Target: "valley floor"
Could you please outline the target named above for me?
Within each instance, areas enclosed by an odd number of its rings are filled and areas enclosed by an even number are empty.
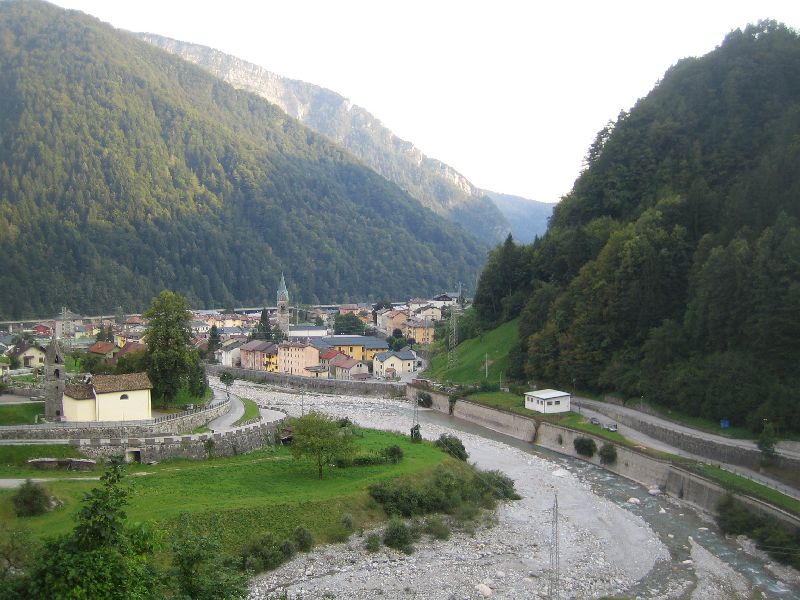
[[[594,492],[589,480],[567,464],[536,455],[487,436],[450,429],[445,421],[429,413],[420,417],[424,437],[434,439],[446,432],[461,437],[473,461],[482,469],[499,469],[511,476],[524,499],[500,506],[494,526],[480,528],[474,536],[459,532],[445,542],[422,541],[411,557],[385,548],[373,555],[364,551],[364,538],[355,535],[347,544],[323,547],[253,579],[250,600],[278,597],[301,598],[474,598],[488,593],[497,598],[548,597],[552,504],[557,492],[559,507],[560,585],[562,597],[597,597],[622,594],[645,598],[749,597],[754,585],[704,549],[703,535],[713,540],[713,531],[685,539],[680,547],[655,532],[640,515]],[[408,405],[386,400],[340,396],[306,396],[303,406],[337,416],[346,416],[362,426],[408,431],[412,412]],[[301,413],[300,397],[291,393],[238,381],[233,391],[293,415]],[[644,491],[643,502],[664,513],[682,512],[683,508],[667,498],[650,499]],[[780,597],[796,597],[793,590],[779,585]]]

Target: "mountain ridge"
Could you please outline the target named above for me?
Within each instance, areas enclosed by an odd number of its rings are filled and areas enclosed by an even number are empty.
[[[193,65],[83,14],[32,1],[0,3],[0,36],[5,46],[0,58],[0,250],[0,312],[10,318],[55,312],[63,304],[81,312],[108,310],[120,305],[130,311],[144,307],[163,287],[182,292],[194,306],[261,304],[274,296],[280,271],[286,271],[292,296],[301,302],[340,301],[434,293],[473,279],[485,255],[485,245],[420,205],[416,200],[264,99],[234,88]]]
[[[490,245],[500,242],[512,229],[509,218],[496,205],[489,194],[471,183],[466,177],[442,161],[427,156],[411,142],[402,139],[394,134],[374,115],[336,92],[317,85],[279,75],[261,66],[209,47],[149,33],[135,33],[137,37],[198,65],[236,87],[256,93],[276,104],[290,115],[341,145],[380,174],[407,191],[430,209],[458,223]]]

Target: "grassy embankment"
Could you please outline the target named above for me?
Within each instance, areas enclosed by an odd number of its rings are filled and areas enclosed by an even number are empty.
[[[218,531],[226,551],[237,552],[247,541],[270,531],[280,539],[288,537],[296,526],[303,525],[311,531],[319,543],[335,539],[340,529],[339,521],[343,513],[352,514],[356,529],[371,526],[386,518],[383,511],[367,494],[369,484],[399,477],[423,477],[441,463],[453,460],[428,443],[414,444],[406,436],[367,430],[357,444],[362,452],[376,451],[393,444],[399,445],[406,456],[399,463],[326,469],[323,481],[317,478],[316,467],[310,460],[294,460],[288,449],[281,447],[266,449],[240,456],[202,461],[176,460],[154,465],[130,465],[128,470],[132,477],[128,478],[134,489],[127,511],[130,522],[152,522],[168,530],[176,525],[181,513],[189,513],[191,526],[198,529]],[[0,490],[0,520],[12,527],[28,527],[37,538],[62,533],[71,529],[82,495],[98,484],[94,481],[54,481],[46,484],[47,489],[65,503],[58,510],[39,517],[20,519],[14,515],[10,500],[13,490]],[[5,469],[4,476],[29,477],[27,469]],[[55,446],[43,448],[50,457]],[[59,473],[66,477],[76,474]],[[0,456],[7,450],[0,448]]]
[[[246,398],[240,398],[244,406],[244,414],[237,421],[233,423],[233,428],[245,422],[259,417],[260,413],[258,405],[253,400]]]
[[[36,415],[44,415],[44,402],[30,402],[32,403],[0,405],[0,425],[19,425],[34,424]]]

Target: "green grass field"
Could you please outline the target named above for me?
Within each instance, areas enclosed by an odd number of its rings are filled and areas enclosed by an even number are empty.
[[[33,403],[0,405],[0,425],[9,425],[34,424],[36,415],[44,415],[44,409],[45,407],[43,402],[31,402]]]
[[[244,412],[243,416],[238,419],[233,425],[233,428],[249,420],[259,417],[260,413],[258,405],[252,400],[247,398],[241,398],[242,402],[244,406]]]
[[[342,512],[352,514],[357,528],[372,525],[385,518],[382,509],[367,495],[367,486],[378,481],[405,476],[419,477],[450,458],[428,443],[412,444],[409,438],[396,434],[366,430],[357,443],[362,451],[377,450],[396,443],[404,450],[405,458],[396,464],[326,469],[323,481],[317,478],[316,466],[309,460],[294,460],[288,449],[281,447],[266,449],[241,456],[203,461],[175,460],[156,465],[129,465],[127,482],[134,487],[127,511],[130,522],[153,522],[167,529],[175,526],[182,512],[189,513],[191,526],[199,529],[212,528],[220,533],[222,543],[228,551],[235,551],[252,538],[269,531],[281,537],[288,536],[296,526],[303,525],[313,532],[319,542],[334,538]],[[57,510],[39,517],[20,519],[13,514],[10,498],[14,491],[0,489],[0,520],[12,527],[26,526],[37,537],[62,533],[70,530],[83,493],[96,486],[96,481],[53,481],[45,486],[65,504]],[[19,477],[28,475],[19,469]]]
[[[518,319],[514,319],[483,335],[463,342],[456,349],[457,362],[451,370],[447,368],[447,352],[435,355],[424,377],[445,382],[449,382],[468,384],[486,381],[493,383],[500,383],[502,375],[507,369],[508,359],[508,350],[516,341],[518,337]],[[488,380],[486,376],[486,362],[487,354],[489,363]]]

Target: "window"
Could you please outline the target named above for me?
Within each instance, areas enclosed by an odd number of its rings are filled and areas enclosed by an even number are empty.
[[[547,405],[550,406],[552,405],[552,401],[547,401]]]
[[[556,400],[555,403],[555,405],[560,405],[560,401]]]

